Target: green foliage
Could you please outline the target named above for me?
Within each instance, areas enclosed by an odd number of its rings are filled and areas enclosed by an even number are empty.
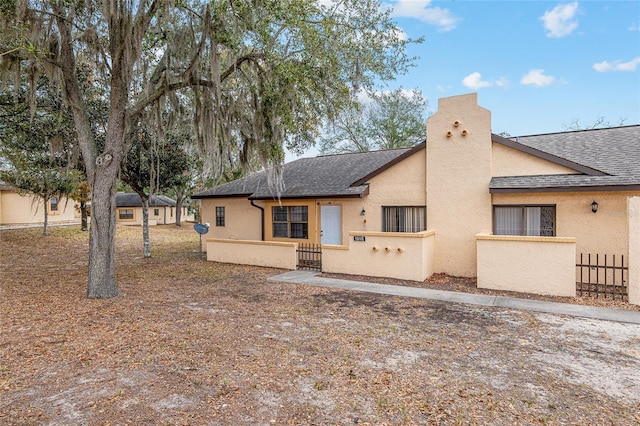
[[[427,104],[420,91],[416,90],[409,92],[399,87],[396,91],[376,93],[372,94],[369,101],[354,104],[337,117],[328,127],[326,134],[320,141],[320,152],[325,153],[359,152],[372,150],[400,148],[413,146],[425,140],[426,134],[426,123],[425,112]]]
[[[73,123],[67,109],[63,104],[59,96],[46,78],[41,77],[31,96],[23,83],[17,87],[7,86],[0,93],[0,115],[2,119],[0,126],[0,155],[9,165],[0,174],[0,178],[22,192],[31,193],[47,201],[53,196],[70,194],[81,179],[81,173],[73,169],[78,152],[77,145],[73,144],[74,138]]]
[[[407,70],[413,60],[404,52],[408,42],[390,20],[390,12],[376,0],[345,0],[326,6],[316,0],[181,0],[177,2],[147,1],[117,1],[108,3],[67,0],[45,1],[16,3],[15,13],[0,16],[0,29],[18,28],[11,54],[1,55],[0,72],[7,81],[22,73],[28,81],[35,82],[45,74],[62,93],[73,118],[92,195],[92,218],[89,267],[89,297],[111,297],[118,294],[115,282],[115,230],[113,190],[128,147],[130,129],[155,114],[153,123],[146,123],[149,133],[161,140],[175,118],[189,114],[197,146],[204,155],[204,178],[218,178],[224,170],[235,169],[231,162],[239,160],[242,165],[280,166],[284,146],[299,151],[314,143],[322,123],[344,111],[360,88],[368,89]],[[109,104],[104,116],[95,121],[109,124],[97,127],[91,114],[92,102]],[[93,92],[82,84],[86,69],[88,87],[98,89]],[[0,32],[0,44],[9,39]]]
[[[155,193],[166,191],[176,186],[182,186],[188,183],[189,169],[192,165],[186,151],[177,134],[172,132],[169,133],[167,139],[160,139],[155,135],[142,123],[138,124],[130,133],[130,147],[121,168],[121,179],[132,189],[144,199]]]

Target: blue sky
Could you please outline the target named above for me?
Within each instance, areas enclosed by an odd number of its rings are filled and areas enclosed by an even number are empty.
[[[459,1],[398,0],[386,2],[394,9],[393,16],[399,27],[411,38],[425,37],[424,44],[410,46],[409,53],[419,57],[408,74],[400,77],[390,87],[419,88],[429,102],[431,111],[437,110],[437,98],[478,91],[479,104],[492,111],[492,127],[494,132],[507,132],[515,136],[563,131],[577,120],[585,128],[601,117],[614,125],[624,119],[624,124],[640,124],[640,1],[579,1],[565,2],[533,1]]]
[[[478,91],[479,104],[492,112],[492,129],[494,133],[507,132],[514,136],[564,131],[577,120],[580,126],[589,127],[602,117],[611,124],[640,124],[640,0],[612,1],[475,1],[385,0],[384,5],[393,8],[394,22],[412,39],[425,38],[422,44],[408,46],[410,55],[418,57],[411,71],[389,84],[389,88],[419,89],[429,103],[429,112],[436,112],[438,98]],[[304,156],[315,155],[314,149]]]

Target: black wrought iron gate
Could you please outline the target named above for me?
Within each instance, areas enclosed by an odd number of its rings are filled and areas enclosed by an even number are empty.
[[[322,271],[322,252],[320,244],[300,243],[299,242],[297,250],[297,269],[301,270]]]

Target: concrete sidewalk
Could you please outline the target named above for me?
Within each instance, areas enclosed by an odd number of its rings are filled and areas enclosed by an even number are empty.
[[[620,322],[636,324],[640,324],[640,312],[627,310],[606,308],[573,304],[522,299],[506,297],[437,290],[363,282],[320,277],[318,272],[297,270],[288,272],[270,278],[268,280],[342,289],[365,292],[459,303],[524,310]]]

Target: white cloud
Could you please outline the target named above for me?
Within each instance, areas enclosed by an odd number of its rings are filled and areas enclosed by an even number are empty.
[[[498,80],[494,82],[496,86],[505,88],[510,86],[510,81],[504,77],[502,77]]]
[[[489,87],[493,85],[491,82],[482,80],[482,75],[478,72],[474,72],[463,78],[463,85],[473,90],[476,90],[485,87]]]
[[[628,28],[628,30],[633,32],[634,31],[640,31],[640,25],[639,25],[634,22]]]
[[[546,86],[552,84],[556,81],[556,78],[552,76],[548,76],[544,74],[544,69],[531,69],[527,74],[523,76],[520,82],[524,85],[533,85],[539,87]]]
[[[611,63],[605,60],[605,61],[599,63],[595,63],[593,66],[594,69],[599,72],[618,71],[635,71],[640,64],[640,57],[637,57],[627,62],[623,62],[619,60]]]
[[[578,1],[570,3],[560,4],[550,11],[546,11],[540,18],[543,22],[543,26],[547,32],[547,37],[554,38],[558,38],[566,36],[570,34],[578,27],[578,22],[574,19],[578,11]]]
[[[474,72],[464,77],[462,83],[463,85],[473,90],[477,90],[481,88],[494,86],[499,87],[506,88],[510,86],[510,81],[505,77],[501,77],[500,79],[493,81],[483,80],[481,74],[478,72]]]
[[[440,31],[450,31],[456,27],[460,19],[452,15],[449,9],[445,9],[438,7],[429,7],[431,0],[397,0],[390,5],[393,7],[392,16],[402,18],[412,18],[417,19],[438,27]]]

